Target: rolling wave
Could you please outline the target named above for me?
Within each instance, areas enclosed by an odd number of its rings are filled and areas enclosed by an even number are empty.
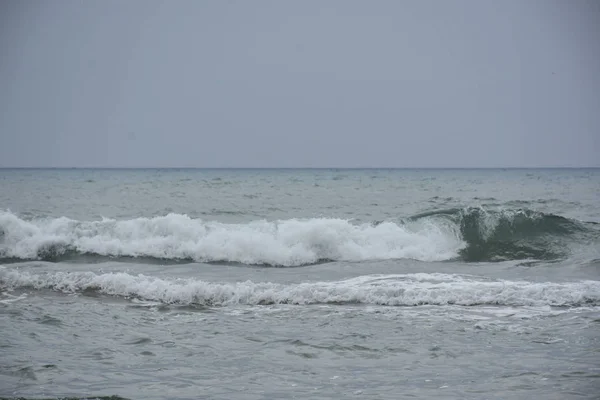
[[[9,212],[0,212],[0,260],[16,260],[38,259],[53,261],[88,255],[106,257],[136,257],[169,260],[191,260],[199,262],[234,262],[247,264],[281,266],[298,266],[327,261],[359,261],[409,258],[424,261],[440,261],[458,259],[469,262],[531,259],[538,260],[553,260],[568,257],[571,243],[597,242],[599,237],[597,228],[589,224],[550,214],[546,214],[525,209],[494,211],[481,208],[467,208],[436,211],[417,215],[400,221],[387,221],[365,224],[355,224],[348,220],[320,218],[299,220],[259,221],[243,224],[228,224],[191,218],[180,214],[126,220],[104,219],[97,221],[78,221],[63,217],[25,220]]]
[[[0,288],[7,290],[28,288],[53,290],[68,293],[96,292],[107,295],[161,302],[165,304],[212,306],[288,304],[364,304],[398,306],[437,305],[452,305],[555,306],[559,307],[600,306],[600,281],[585,281],[562,283],[492,280],[484,280],[469,276],[442,274],[430,274],[368,275],[341,281],[292,284],[281,284],[266,282],[215,283],[192,279],[166,280],[148,276],[123,273],[64,272],[42,273],[32,273],[4,267],[0,272]]]
[[[359,261],[364,260],[410,258],[428,261],[435,261],[453,258],[464,244],[452,224],[438,225],[422,221],[405,224],[387,222],[376,225],[370,224],[355,225],[346,220],[334,219],[283,220],[274,222],[257,221],[246,224],[226,224],[193,219],[185,215],[173,214],[159,217],[124,220],[104,219],[100,221],[79,221],[63,218],[24,221],[11,213],[0,213],[0,230],[4,233],[0,239],[0,257],[7,258],[52,260],[70,253],[118,257],[150,257],[175,260],[179,259],[212,262],[220,261],[283,266],[295,266],[315,263],[325,260]]]
[[[461,258],[465,261],[496,261],[529,259],[542,260],[555,260],[569,256],[570,245],[574,243],[597,242],[600,236],[593,223],[586,223],[555,215],[524,209],[489,210],[479,207],[469,207],[471,208],[443,210],[418,215],[412,218],[417,220],[425,218],[446,219],[455,223],[459,230],[461,238],[466,244],[459,252]]]

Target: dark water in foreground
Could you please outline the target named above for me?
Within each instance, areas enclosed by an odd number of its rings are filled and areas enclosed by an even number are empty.
[[[190,399],[354,398],[393,399],[403,398],[544,399],[598,398],[600,383],[600,169],[565,170],[0,170],[0,397],[43,398],[117,396],[132,399]]]

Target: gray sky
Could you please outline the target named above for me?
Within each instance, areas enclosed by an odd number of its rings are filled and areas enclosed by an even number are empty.
[[[415,167],[600,166],[600,2],[594,0],[346,1],[321,0],[273,1],[115,1],[20,1],[4,0],[0,4],[0,166],[144,166],[227,167]]]

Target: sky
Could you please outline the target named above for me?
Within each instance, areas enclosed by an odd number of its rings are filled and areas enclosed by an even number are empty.
[[[85,1],[75,0],[5,0],[0,3],[0,167],[502,167],[563,167],[600,166],[600,2],[593,0],[389,0],[272,0]]]

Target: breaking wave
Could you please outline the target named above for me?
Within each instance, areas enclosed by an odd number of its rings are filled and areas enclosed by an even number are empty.
[[[356,225],[346,220],[334,219],[283,220],[274,222],[257,221],[246,224],[226,224],[193,219],[185,215],[171,214],[160,217],[125,220],[77,221],[64,218],[25,221],[10,213],[1,213],[0,218],[0,228],[3,232],[0,242],[0,257],[23,259],[42,259],[51,260],[71,252],[107,256],[152,257],[166,259],[184,259],[206,262],[222,261],[283,266],[305,265],[327,260],[357,261],[375,259],[412,258],[427,261],[443,260],[455,257],[463,244],[452,224],[438,225],[422,221],[406,224],[385,223]]]
[[[569,256],[570,246],[574,243],[584,244],[597,243],[600,238],[600,233],[594,223],[582,222],[556,215],[539,212],[526,209],[508,209],[497,211],[472,207],[464,209],[454,209],[437,211],[412,217],[417,220],[424,218],[445,219],[454,222],[460,231],[461,239],[467,244],[458,252],[464,261],[496,261],[529,259],[542,260],[555,260]]]
[[[526,259],[552,260],[568,256],[570,243],[598,239],[598,231],[588,224],[550,214],[545,214],[524,209],[499,211],[493,211],[479,208],[433,211],[398,221],[387,221],[365,224],[355,224],[348,220],[320,218],[299,220],[259,221],[243,224],[228,224],[191,218],[185,215],[175,214],[151,218],[139,218],[127,220],[103,219],[99,221],[77,221],[65,217],[24,220],[9,212],[0,212],[0,259],[39,259],[53,261],[84,255],[108,257],[139,257],[172,260],[191,260],[201,262],[232,262],[281,266],[297,266],[326,261],[356,261],[410,258],[425,261],[439,261],[457,259],[468,261],[492,261]]]
[[[6,290],[21,288],[48,289],[69,293],[77,293],[94,291],[106,295],[155,301],[167,304],[209,306],[288,304],[365,304],[399,306],[438,305],[460,305],[464,306],[485,305],[526,306],[600,306],[600,281],[586,281],[562,283],[492,280],[482,280],[477,277],[445,274],[432,274],[368,275],[341,281],[292,284],[281,284],[266,282],[215,283],[192,279],[165,280],[143,275],[130,275],[126,273],[60,272],[35,274],[14,269],[0,269],[0,287]]]

